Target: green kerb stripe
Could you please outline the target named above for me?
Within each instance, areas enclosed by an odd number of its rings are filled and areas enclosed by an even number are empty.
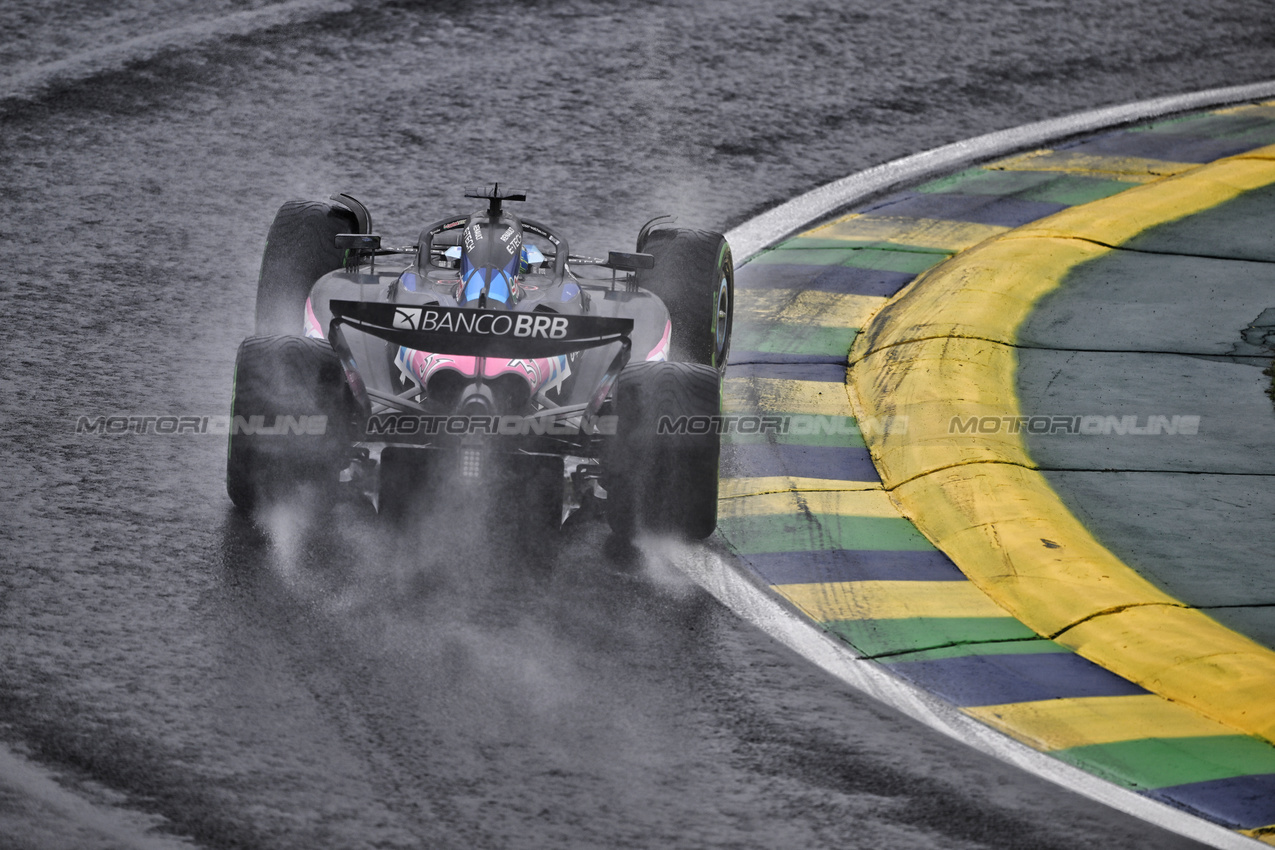
[[[1011,641],[1035,637],[1034,633],[1014,618],[937,618],[936,617],[877,620],[841,620],[824,623],[825,627],[842,637],[861,652],[870,656],[885,654],[994,641]],[[907,660],[916,660],[911,655]]]
[[[973,168],[920,186],[917,191],[929,193],[948,193],[1019,198],[1025,200],[1072,205],[1078,205],[1114,195],[1138,185],[1134,183],[1053,172],[993,170]]]
[[[843,549],[887,551],[933,551],[933,547],[908,520],[899,518],[861,517],[830,515],[780,515],[719,518],[719,528],[736,549],[743,554],[802,551],[831,551]]]
[[[1249,775],[1275,773],[1275,747],[1255,737],[1235,735],[1162,739],[1152,738],[1071,748],[1054,752],[1055,757],[1128,788],[1149,789]]]
[[[858,332],[856,328],[809,325],[797,326],[777,324],[768,324],[762,328],[741,324],[735,330],[732,340],[732,351],[755,351],[780,354],[823,355],[845,358]]]

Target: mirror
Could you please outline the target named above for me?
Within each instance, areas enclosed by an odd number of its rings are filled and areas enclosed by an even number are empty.
[[[373,234],[350,234],[337,234],[335,238],[336,247],[347,250],[352,250],[358,253],[370,253],[380,249],[381,245],[381,236]]]
[[[655,258],[652,254],[616,252],[608,252],[608,260],[602,266],[619,271],[633,272],[639,270],[646,270],[654,268]]]

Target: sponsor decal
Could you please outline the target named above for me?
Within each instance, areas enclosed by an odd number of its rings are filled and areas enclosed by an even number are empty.
[[[552,316],[543,314],[478,311],[461,311],[427,307],[395,307],[393,327],[397,329],[433,332],[458,333],[473,335],[521,338],[564,339],[568,337],[569,319],[565,316]]]
[[[505,244],[506,249],[510,255],[520,254],[522,242],[522,238],[515,227],[511,226],[501,236],[500,241]]]

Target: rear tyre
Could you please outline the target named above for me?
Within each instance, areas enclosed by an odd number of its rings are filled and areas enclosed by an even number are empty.
[[[718,472],[720,437],[715,426],[720,409],[720,373],[710,365],[678,362],[640,362],[622,370],[613,393],[618,426],[607,453],[607,510],[609,523],[616,534],[629,539],[639,531],[671,534],[684,539],[704,539],[713,533],[717,522]]]
[[[734,270],[730,247],[722,235],[714,232],[681,228],[651,230],[638,245],[638,251],[655,256],[654,268],[637,272],[637,285],[657,295],[669,310],[672,326],[669,360],[703,364],[723,372],[729,354],[730,338],[733,326]]]
[[[340,206],[320,201],[289,201],[280,208],[270,228],[259,277],[256,306],[256,331],[257,335],[302,334],[304,327],[304,308],[312,286],[323,275],[344,266],[344,250],[336,247],[335,238],[338,234],[357,232],[359,225],[354,213]]]
[[[227,492],[236,506],[245,511],[308,486],[327,492],[335,489],[341,470],[346,466],[353,437],[354,403],[336,354],[326,341],[293,336],[258,336],[245,339],[237,352],[227,464]]]

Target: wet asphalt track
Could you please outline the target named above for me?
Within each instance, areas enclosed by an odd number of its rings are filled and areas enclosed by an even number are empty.
[[[259,3],[135,2],[111,11],[85,1],[0,9],[0,198],[4,199],[0,400],[0,740],[124,826],[107,828],[36,794],[14,773],[0,777],[0,845],[26,848],[133,846],[148,822],[172,842],[214,847],[1189,847],[1189,843],[1018,774],[849,692],[733,618],[664,563],[619,564],[601,554],[606,530],[596,522],[570,530],[549,584],[530,582],[490,534],[461,519],[390,536],[363,511],[292,508],[251,525],[232,512],[222,486],[223,440],[205,436],[75,436],[77,415],[224,414],[236,342],[250,331],[256,268],[268,222],[281,201],[347,189],[368,202],[388,242],[407,241],[467,186],[497,179],[528,189],[527,214],[561,225],[584,253],[627,248],[643,219],[662,211],[721,231],[803,190],[885,160],[972,135],[1108,103],[1269,78],[1275,65],[1275,31],[1266,2],[1104,4],[671,2],[645,5],[578,3],[366,4],[360,13],[314,14],[341,4],[282,3],[269,31],[245,36]]]

